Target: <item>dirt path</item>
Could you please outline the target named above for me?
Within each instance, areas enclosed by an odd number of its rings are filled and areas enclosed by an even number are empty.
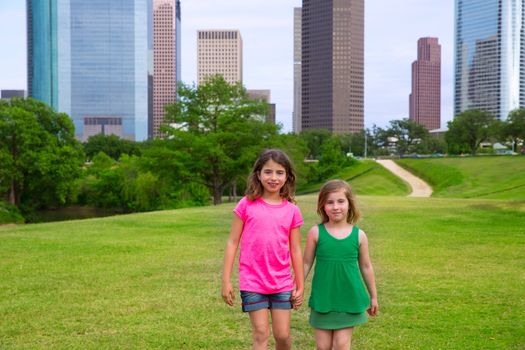
[[[391,160],[375,160],[380,164],[395,175],[399,177],[408,183],[411,187],[412,191],[409,195],[409,197],[430,197],[432,193],[432,188],[425,182],[408,171],[402,168],[393,161]]]

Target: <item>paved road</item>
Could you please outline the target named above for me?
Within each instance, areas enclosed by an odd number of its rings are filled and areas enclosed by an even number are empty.
[[[402,168],[393,161],[391,160],[375,160],[380,164],[390,171],[395,175],[399,177],[408,183],[411,187],[412,191],[409,195],[409,197],[430,197],[432,193],[432,188],[425,182],[421,179],[413,175],[413,174]]]

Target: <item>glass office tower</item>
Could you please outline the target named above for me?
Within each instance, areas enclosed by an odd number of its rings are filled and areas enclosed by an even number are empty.
[[[454,110],[456,115],[468,109],[480,109],[490,113],[500,120],[505,120],[511,110],[525,107],[525,36],[524,25],[525,19],[524,0],[456,0],[455,5],[455,106]]]
[[[89,136],[102,132],[106,134],[116,134],[123,138],[140,141],[147,138],[148,108],[148,8],[152,0],[134,0],[118,1],[96,0],[27,0],[28,22],[28,88],[29,96],[47,103],[58,111],[68,113],[74,121],[77,139],[86,140]]]

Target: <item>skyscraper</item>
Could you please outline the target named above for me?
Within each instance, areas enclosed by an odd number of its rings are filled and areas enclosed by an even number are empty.
[[[409,119],[423,126],[429,130],[438,129],[440,128],[441,79],[441,47],[438,42],[438,38],[433,38],[427,37],[418,39],[417,60],[412,63],[412,92],[409,97]]]
[[[455,0],[455,92],[454,111],[456,115],[468,109],[480,109],[490,113],[500,120],[505,120],[511,110],[525,107],[525,9],[524,0]]]
[[[153,108],[153,118],[149,128],[149,138],[161,136],[160,127],[164,121],[165,109],[165,105],[175,102],[177,94],[177,81],[181,78],[180,69],[180,32],[181,28],[180,5],[180,0],[153,0],[153,94],[152,98]]]
[[[241,35],[239,30],[198,30],[197,36],[198,40],[197,55],[198,59],[197,64],[197,76],[199,84],[203,82],[206,77],[213,75],[220,74],[231,84],[242,82],[242,70],[243,66],[242,43]]]
[[[302,13],[302,114],[302,129],[319,128],[324,128],[336,133],[358,132],[364,128],[364,0],[303,0]]]
[[[72,117],[78,138],[82,140],[111,126],[111,132],[128,139],[142,140],[147,137],[148,104],[147,97],[148,90],[147,83],[147,0],[132,0],[125,2],[117,2],[102,0],[85,1],[81,0],[56,1],[27,0],[28,18],[28,85],[29,95],[50,105],[58,111],[67,113]]]
[[[293,131],[298,134],[302,128],[301,112],[302,104],[302,86],[301,81],[302,77],[301,66],[301,57],[302,53],[301,48],[302,44],[301,37],[301,32],[302,12],[302,8],[294,8],[294,96],[293,119]]]
[[[153,100],[164,103],[165,92],[155,95],[152,87],[154,76],[153,38],[154,34],[153,22],[165,27],[165,6],[155,1],[156,6],[163,9],[155,22],[153,18],[153,0],[108,1],[104,0],[51,0],[47,1],[27,0],[28,22],[28,95],[48,104],[60,112],[65,112],[74,120],[76,137],[84,141],[90,136],[102,132],[116,134],[123,138],[140,141],[148,138],[148,124],[153,116]],[[178,33],[173,29],[158,41],[165,60],[174,60],[178,53],[165,38]],[[167,85],[177,78],[168,81],[166,77],[171,73],[176,74],[177,68],[171,68],[171,72],[164,72]],[[172,56],[168,59],[165,47],[170,44]],[[170,66],[169,62],[161,62],[159,67]],[[171,0],[171,4],[174,19],[177,15]]]

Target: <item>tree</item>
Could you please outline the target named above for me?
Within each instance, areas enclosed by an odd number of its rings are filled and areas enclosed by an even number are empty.
[[[65,114],[56,112],[43,103],[32,99],[15,99],[7,101],[0,101],[0,159],[2,163],[0,174],[0,191],[9,198],[9,202],[25,211],[64,204],[75,186],[75,181],[80,175],[82,165],[84,161],[84,155],[81,144],[74,137],[74,126],[70,118]]]
[[[417,145],[428,138],[429,134],[427,129],[411,120],[406,119],[390,121],[390,127],[386,131],[386,136],[397,139],[396,147],[400,157],[407,153],[417,152],[418,150]]]
[[[341,143],[339,137],[334,135],[333,137],[328,140],[322,145],[321,149],[321,153],[319,161],[317,165],[318,173],[318,181],[325,181],[331,176],[337,173],[337,172],[345,167],[350,165],[351,163],[342,148]]]
[[[508,139],[510,139],[516,146],[519,142],[523,142],[525,139],[525,109],[515,109],[509,113],[508,117],[503,127],[503,136]]]
[[[115,160],[118,160],[122,154],[133,155],[140,155],[139,143],[132,141],[122,139],[116,135],[110,135],[98,134],[88,138],[88,141],[84,145],[84,150],[89,161],[100,152],[103,152],[107,155]]]
[[[277,134],[277,126],[265,122],[263,117],[266,113],[268,108],[265,102],[255,101],[248,99],[246,91],[240,83],[230,85],[220,74],[209,78],[197,87],[180,83],[178,90],[179,99],[173,104],[166,107],[166,119],[169,124],[161,128],[170,141],[175,143],[177,147],[188,155],[190,161],[186,163],[187,168],[208,187],[213,196],[214,204],[219,204],[225,188],[238,178],[239,174],[245,174],[253,163],[256,156],[260,151],[264,141]]]
[[[331,131],[324,129],[308,129],[302,131],[299,135],[301,139],[303,139],[307,146],[309,151],[308,157],[311,159],[318,159],[321,154],[321,149],[323,144],[332,137]]]
[[[425,140],[420,144],[422,152],[423,153],[431,154],[435,154],[438,153],[443,154],[447,152],[447,144],[443,136],[439,136],[431,135]]]
[[[390,153],[389,148],[389,144],[387,130],[377,126],[377,125],[373,123],[372,130],[366,129],[367,135],[367,155],[380,156],[389,155]]]
[[[495,118],[489,113],[479,110],[474,109],[465,111],[457,115],[453,120],[448,122],[448,130],[445,135],[450,150],[460,150],[465,147],[469,150],[472,155],[475,155],[480,143],[488,140],[490,136],[494,134]]]

